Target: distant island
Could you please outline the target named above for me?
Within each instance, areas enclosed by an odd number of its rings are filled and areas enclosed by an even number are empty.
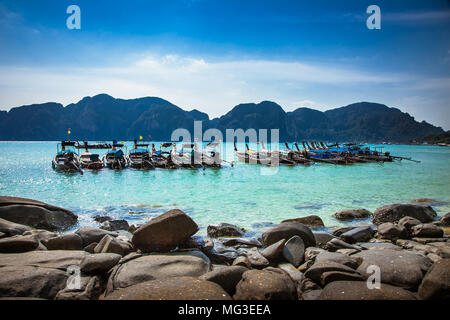
[[[419,139],[414,139],[412,143],[427,144],[450,145],[450,130],[448,131],[436,134],[431,134]]]
[[[53,140],[67,139],[67,129],[71,128],[70,138],[74,140],[110,140],[114,139],[131,140],[139,136],[147,137],[151,135],[152,140],[167,141],[175,128],[185,128],[192,132],[194,121],[199,120],[203,121],[203,129],[216,128],[224,132],[228,129],[279,129],[280,141],[299,141],[309,139],[332,141],[361,142],[381,142],[386,141],[398,143],[407,142],[431,135],[438,137],[443,134],[449,136],[442,128],[434,126],[424,121],[418,122],[409,114],[382,104],[367,102],[360,102],[323,112],[308,108],[299,108],[291,112],[285,112],[281,106],[274,102],[268,101],[240,104],[221,117],[212,119],[205,113],[195,110],[187,111],[161,98],[155,97],[146,97],[134,99],[117,99],[106,94],[101,94],[91,97],[86,97],[76,103],[69,104],[65,107],[59,103],[52,102],[15,107],[8,111],[0,111],[0,140],[24,141]]]

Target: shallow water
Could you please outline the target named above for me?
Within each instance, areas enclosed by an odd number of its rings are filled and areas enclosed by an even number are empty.
[[[320,216],[327,227],[343,225],[332,217],[333,213],[344,209],[361,208],[373,210],[382,205],[394,203],[407,203],[416,198],[432,198],[441,202],[433,208],[440,214],[450,211],[450,149],[441,147],[394,145],[385,146],[384,151],[389,151],[394,155],[409,157],[422,161],[418,163],[406,161],[381,164],[372,163],[337,166],[326,164],[316,164],[310,167],[298,166],[293,167],[283,166],[273,170],[262,166],[236,162],[233,168],[226,164],[223,169],[189,170],[164,170],[142,171],[127,169],[118,172],[106,169],[96,172],[85,171],[85,175],[58,173],[51,169],[51,160],[56,151],[56,142],[0,142],[0,195],[17,196],[35,199],[71,209],[80,216],[80,225],[91,224],[93,215],[107,215],[128,220],[130,224],[143,222],[172,208],[178,208],[189,214],[202,228],[200,233],[204,233],[208,224],[222,222],[233,223],[246,228],[264,228],[267,222],[277,223],[285,219],[315,214]],[[223,153],[228,161],[235,161],[232,144],[227,144]]]

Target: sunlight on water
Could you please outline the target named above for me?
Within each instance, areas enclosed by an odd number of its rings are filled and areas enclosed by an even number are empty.
[[[277,223],[284,219],[316,214],[322,218],[326,226],[337,226],[343,224],[331,217],[334,212],[351,208],[364,208],[373,210],[382,205],[401,202],[407,203],[416,198],[432,198],[442,202],[434,208],[440,215],[450,211],[450,149],[430,146],[386,146],[385,150],[395,155],[410,157],[422,161],[418,163],[406,161],[381,164],[357,164],[346,166],[337,166],[326,164],[317,164],[309,167],[297,166],[293,167],[281,166],[275,174],[271,175],[260,166],[238,163],[232,168],[226,163],[222,169],[190,170],[165,170],[141,171],[129,169],[118,172],[105,169],[98,172],[85,171],[85,175],[57,173],[51,169],[51,160],[56,150],[56,142],[0,142],[0,194],[35,199],[71,209],[80,216],[80,225],[91,224],[93,215],[107,215],[128,220],[130,224],[144,222],[172,208],[179,208],[187,213],[203,228],[212,223],[227,222],[250,228],[254,224]],[[225,156],[228,161],[234,161],[233,145],[227,143]]]

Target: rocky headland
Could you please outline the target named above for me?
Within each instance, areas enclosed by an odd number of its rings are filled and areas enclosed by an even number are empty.
[[[218,300],[412,300],[448,300],[450,296],[450,212],[440,218],[426,200],[411,204],[393,204],[380,207],[373,212],[363,209],[336,212],[334,218],[351,222],[349,226],[341,228],[326,228],[319,216],[307,216],[286,220],[269,228],[259,237],[249,237],[250,232],[232,224],[222,223],[207,226],[207,237],[196,235],[200,226],[181,210],[170,210],[142,225],[130,226],[126,220],[114,220],[106,216],[94,217],[98,225],[80,228],[74,232],[66,232],[77,225],[77,216],[68,210],[34,200],[0,196],[0,299],[7,299],[106,300],[195,300],[199,299]],[[380,285],[374,289],[372,280],[377,273],[373,273],[374,266],[378,267]]]

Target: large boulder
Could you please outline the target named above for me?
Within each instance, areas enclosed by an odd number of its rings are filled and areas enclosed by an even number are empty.
[[[231,300],[231,297],[217,284],[213,282],[199,279],[192,277],[175,277],[159,280],[147,281],[123,288],[112,293],[104,298],[106,300]]]
[[[326,285],[320,295],[320,300],[417,300],[416,296],[413,293],[398,287],[385,284],[381,284],[380,289],[369,289],[365,281],[335,281]]]
[[[290,277],[284,271],[277,272],[265,270],[249,270],[244,273],[241,280],[236,287],[236,294],[232,297],[236,300],[296,300],[297,298],[296,286]]]
[[[192,277],[198,277],[210,271],[211,267],[210,260],[201,252],[197,250],[190,251],[161,254],[153,254],[142,256],[132,254],[135,258],[127,259],[128,256],[124,257],[113,270],[108,281],[106,294],[110,294],[112,291],[131,286],[141,282],[166,278],[187,276]]]
[[[81,237],[77,234],[73,233],[68,233],[70,234],[65,234],[55,237],[44,240],[43,243],[47,248],[49,250],[82,250],[83,246],[83,242]]]
[[[305,272],[305,277],[310,279],[317,283],[321,283],[321,277],[325,272],[336,271],[353,274],[360,274],[355,270],[345,265],[329,260],[324,261],[316,262]]]
[[[23,198],[0,196],[0,218],[6,219],[6,220],[32,227],[51,231],[68,229],[77,223],[78,216],[66,209],[50,205],[39,201]]]
[[[190,217],[180,210],[174,209],[176,210],[171,210],[151,220],[151,221],[140,227],[134,232],[132,242],[134,246],[144,252],[165,252],[170,250],[181,244],[198,231],[198,226]]]
[[[130,227],[127,221],[122,219],[123,220],[107,220],[102,223],[100,228],[106,230],[110,231],[129,230]]]
[[[435,225],[431,224],[422,224],[412,227],[411,231],[411,235],[414,237],[431,238],[442,238],[444,234],[444,231],[439,227]]]
[[[12,266],[6,266],[0,267],[0,297],[31,297],[47,299],[53,299],[59,291],[65,288],[69,274],[64,271],[45,267],[41,267],[20,265],[16,265]]]
[[[403,226],[399,224],[395,224],[390,222],[386,222],[379,225],[377,231],[379,236],[384,239],[395,240],[400,238],[401,239],[407,239],[409,236],[407,229]]]
[[[294,236],[288,240],[285,244],[283,251],[283,255],[285,259],[293,265],[293,266],[298,267],[304,262],[305,245],[302,239],[298,236]]]
[[[18,253],[4,254],[0,254],[0,266],[35,266],[45,268],[51,268],[65,270],[70,266],[75,265],[79,265],[81,261],[88,253],[84,251],[74,251],[55,250],[53,251],[33,251],[17,254]]]
[[[352,255],[352,257],[361,259],[362,261],[357,270],[367,278],[373,274],[368,267],[374,265],[380,267],[381,282],[392,285],[402,287],[406,289],[413,290],[417,289],[422,280],[424,274],[432,266],[432,261],[425,256],[414,252],[385,249],[375,249],[371,250],[366,250]]]
[[[36,249],[39,245],[39,241],[32,236],[24,236],[16,235],[18,236],[9,237],[0,239],[0,253],[14,253],[31,251]]]
[[[112,268],[120,262],[121,256],[117,254],[113,253],[100,253],[98,254],[93,254],[87,255],[81,260],[80,265],[80,269],[83,273],[92,274],[103,274],[108,272]]]
[[[109,235],[105,235],[95,247],[94,249],[94,253],[113,253],[118,254],[122,256],[125,254],[124,248],[122,246],[120,241],[113,237]]]
[[[421,224],[421,221],[415,218],[407,216],[405,216],[398,221],[398,225],[405,228],[409,233],[413,226],[415,226]]]
[[[251,248],[250,250],[246,252],[246,255],[252,267],[258,268],[262,268],[267,266],[269,265],[269,261],[259,252],[257,248]]]
[[[359,263],[358,259],[356,259],[350,256],[337,252],[320,251],[315,257],[315,262],[319,263],[321,262],[325,262],[329,261],[341,264],[349,267],[353,269],[355,269],[358,267]]]
[[[305,247],[315,246],[316,244],[315,238],[313,234],[310,229],[306,226],[300,223],[296,222],[286,222],[278,225],[274,227],[263,233],[262,238],[263,242],[266,247],[282,239],[288,240],[294,236],[298,236],[304,241]]]
[[[394,204],[383,206],[377,209],[373,215],[373,223],[377,225],[386,222],[398,222],[402,218],[408,216],[417,219],[423,223],[432,222],[436,216],[436,212],[429,206],[425,206],[409,204]]]
[[[362,226],[350,230],[342,234],[340,237],[342,240],[350,244],[353,244],[357,242],[362,242],[370,240],[375,232],[371,227],[372,226]]]
[[[420,298],[426,300],[450,300],[450,259],[441,259],[433,264],[423,279],[419,287],[418,293]]]
[[[324,224],[322,220],[319,216],[315,215],[311,215],[309,216],[302,217],[291,219],[289,219],[282,221],[282,223],[287,222],[296,222],[301,223],[310,227],[316,228],[320,228],[324,227]]]
[[[261,252],[261,255],[265,257],[267,260],[271,261],[275,260],[281,256],[283,252],[286,241],[285,239],[282,239],[272,244],[266,248]]]
[[[105,235],[109,235],[113,237],[117,237],[118,235],[117,233],[93,227],[83,227],[79,229],[75,232],[75,233],[81,237],[83,243],[83,247],[85,247],[91,244],[92,243],[99,243]]]
[[[4,219],[0,218],[0,232],[4,233],[7,237],[13,236],[16,235],[22,235],[24,232],[33,230],[29,227],[24,225],[15,223]]]
[[[371,216],[372,214],[371,212],[365,209],[354,209],[350,210],[346,210],[338,212],[337,212],[333,215],[336,219],[341,220],[346,220],[361,219],[365,219]]]
[[[207,235],[213,238],[224,237],[242,237],[244,234],[244,230],[234,225],[227,223],[218,223],[220,224],[209,225],[207,228]]]
[[[235,292],[236,286],[242,278],[244,272],[248,271],[247,267],[239,266],[226,266],[228,267],[219,268],[215,270],[209,272],[201,276],[199,279],[204,280],[210,281],[216,283],[222,287],[226,292],[232,296]]]

